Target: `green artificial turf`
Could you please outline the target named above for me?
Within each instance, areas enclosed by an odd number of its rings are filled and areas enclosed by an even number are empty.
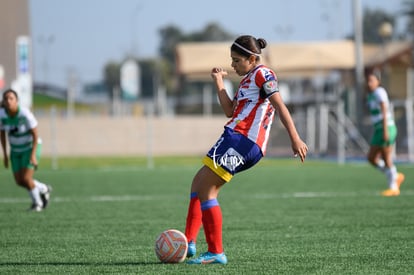
[[[228,261],[227,265],[194,266],[185,264],[160,264],[154,253],[154,242],[158,234],[169,227],[184,231],[191,179],[201,165],[200,158],[155,158],[154,169],[147,169],[146,159],[128,159],[112,158],[59,160],[59,169],[52,170],[47,159],[36,173],[36,178],[52,185],[54,189],[49,207],[41,213],[26,212],[30,202],[27,192],[14,184],[10,171],[0,168],[0,274],[370,274],[412,274],[414,269],[414,169],[409,165],[399,165],[398,169],[407,175],[399,197],[385,198],[380,196],[380,191],[386,188],[385,177],[365,163],[339,165],[327,162],[311,161],[302,164],[297,161],[265,159],[255,167],[238,175],[222,189],[219,199],[223,214],[223,242]],[[205,238],[201,230],[197,249],[199,253],[206,250]]]

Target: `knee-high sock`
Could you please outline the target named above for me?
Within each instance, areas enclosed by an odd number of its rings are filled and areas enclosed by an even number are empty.
[[[37,188],[38,188],[40,193],[43,194],[47,192],[48,190],[48,186],[47,188],[46,184],[43,183],[35,179],[34,178],[34,183]]]
[[[382,172],[385,173],[385,168],[386,170],[385,163],[382,159],[381,159],[377,161],[375,166],[376,166],[377,169]]]
[[[208,251],[212,253],[223,253],[222,236],[222,214],[221,209],[217,200],[218,199],[212,199],[201,203],[202,215],[202,219],[204,230],[205,235],[208,246]]]
[[[387,177],[388,185],[390,189],[398,189],[398,186],[396,181],[397,179],[397,170],[395,166],[393,166],[389,168],[384,169]]]
[[[33,204],[35,204],[42,207],[43,205],[43,203],[40,197],[40,193],[38,188],[35,186],[34,188],[29,191],[29,194],[32,200]]]
[[[186,222],[185,234],[189,243],[191,241],[195,243],[200,229],[202,224],[202,213],[200,203],[200,201],[197,195],[197,193],[193,192],[190,196],[190,200],[188,210],[186,221]]]

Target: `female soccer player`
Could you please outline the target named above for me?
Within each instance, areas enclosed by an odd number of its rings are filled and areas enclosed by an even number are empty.
[[[33,179],[34,171],[38,164],[38,160],[40,156],[40,147],[37,128],[38,123],[33,114],[29,110],[18,105],[18,95],[13,89],[8,89],[3,93],[2,102],[2,107],[0,110],[0,136],[1,146],[3,150],[4,162],[5,169],[9,167],[9,157],[6,150],[6,132],[7,134],[10,147],[10,160],[15,180],[18,185],[28,190],[32,201],[32,205],[29,210],[39,212],[43,210],[47,205],[50,197],[51,187]]]
[[[369,90],[367,101],[372,122],[374,126],[374,133],[371,140],[370,147],[367,158],[372,165],[385,174],[388,182],[388,189],[382,192],[382,196],[398,196],[400,193],[400,186],[404,180],[405,176],[401,173],[398,173],[393,161],[392,155],[393,147],[395,143],[397,134],[397,129],[389,107],[389,99],[386,90],[380,86],[380,76],[376,73],[372,72],[367,75],[367,82]]]
[[[220,206],[217,199],[220,189],[225,183],[230,181],[233,175],[249,168],[256,164],[265,154],[271,126],[275,111],[277,112],[290,137],[292,149],[295,156],[299,156],[302,162],[305,160],[308,148],[299,136],[291,116],[278,91],[278,82],[275,73],[270,69],[260,63],[261,49],[266,48],[267,42],[261,38],[257,39],[248,35],[244,35],[237,38],[231,46],[231,65],[237,74],[243,77],[234,98],[230,99],[226,92],[223,79],[227,74],[222,68],[213,68],[211,74],[216,87],[220,103],[226,116],[231,118],[224,127],[224,133],[203,159],[203,166],[197,173],[192,181],[190,199],[186,223],[185,234],[189,242],[188,257],[194,256],[196,252],[196,241],[199,230],[202,224],[208,246],[208,251],[197,258],[189,260],[188,264],[208,264],[212,263],[227,264],[227,258],[224,252],[222,242],[222,215]]]

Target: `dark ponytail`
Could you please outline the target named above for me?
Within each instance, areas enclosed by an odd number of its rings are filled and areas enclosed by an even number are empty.
[[[251,57],[249,56],[254,55],[256,56],[256,60],[260,60],[260,54],[262,53],[262,49],[266,48],[267,44],[266,40],[262,38],[260,38],[256,39],[256,38],[250,35],[243,35],[241,36],[240,36],[236,39],[231,47],[231,51],[233,51],[241,55],[247,57]]]

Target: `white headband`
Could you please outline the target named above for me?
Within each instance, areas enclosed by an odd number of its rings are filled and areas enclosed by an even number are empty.
[[[246,52],[252,55],[259,56],[261,55],[259,54],[258,54],[254,52],[253,52],[246,48],[236,42],[232,43],[235,45]]]

